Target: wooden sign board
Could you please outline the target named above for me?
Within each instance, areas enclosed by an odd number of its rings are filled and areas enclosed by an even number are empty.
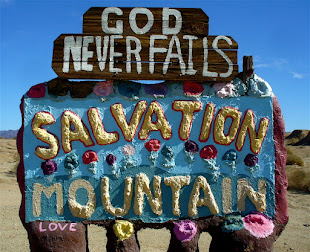
[[[190,79],[198,81],[230,81],[238,74],[237,55],[238,45],[234,39],[228,36],[208,36],[208,16],[200,9],[140,8],[110,8],[91,8],[84,14],[83,23],[83,34],[64,34],[55,39],[54,46],[52,69],[62,78],[79,79],[110,79],[133,80],[176,80],[180,81]]]
[[[174,9],[168,8],[114,8],[92,7],[83,15],[83,33],[101,34],[104,33],[103,28],[104,24],[103,20],[107,20],[106,25],[111,28],[116,27],[118,20],[123,28],[121,33],[111,33],[113,34],[134,35],[138,34],[131,29],[136,26],[140,28],[145,27],[147,23],[153,24],[151,25],[149,30],[143,34],[150,35],[155,34],[169,34],[169,27],[182,27],[177,34],[180,36],[190,34],[196,36],[204,36],[208,35],[209,27],[209,18],[200,8],[178,8]],[[176,34],[175,32],[171,34]]]

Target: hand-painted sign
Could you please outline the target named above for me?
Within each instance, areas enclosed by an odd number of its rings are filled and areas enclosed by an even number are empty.
[[[264,212],[270,217],[274,216],[274,173],[273,102],[272,97],[261,98],[242,96],[223,99],[213,95],[211,85],[191,82],[169,84],[143,85],[131,82],[110,82],[97,82],[88,98],[56,97],[46,93],[39,98],[25,97],[23,118],[24,128],[24,158],[26,189],[26,222],[37,220],[51,220],[90,221],[114,219],[118,217],[147,222],[164,222],[172,219],[204,217],[210,215],[224,216],[229,213],[239,211],[246,214],[254,210]],[[52,230],[59,227],[51,225]]]
[[[57,75],[63,78],[92,79],[154,80],[185,80],[189,79],[204,81],[230,81],[238,74],[237,55],[238,44],[230,36],[208,36],[208,16],[200,9],[142,8],[122,8],[110,7],[106,8],[91,8],[84,14],[83,23],[83,34],[64,34],[58,37],[54,43],[53,61],[52,66]]]

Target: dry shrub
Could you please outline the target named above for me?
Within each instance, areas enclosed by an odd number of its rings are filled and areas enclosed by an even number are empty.
[[[294,154],[291,148],[287,147],[286,146],[287,155],[287,159],[286,164],[289,165],[293,165],[304,166],[304,162],[302,158]]]
[[[292,155],[293,153],[292,149],[290,147],[286,146],[286,149],[287,155]]]
[[[301,190],[306,192],[310,192],[310,169],[308,168],[292,167],[288,169],[287,170],[287,175],[288,179],[289,189]]]

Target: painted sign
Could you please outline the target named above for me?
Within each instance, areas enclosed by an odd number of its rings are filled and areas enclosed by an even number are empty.
[[[230,81],[238,74],[237,53],[238,45],[234,39],[228,36],[208,36],[208,16],[200,9],[143,8],[124,8],[109,7],[105,8],[91,8],[84,14],[83,23],[83,34],[62,34],[54,41],[54,47],[52,67],[59,77],[74,79],[111,79],[134,80],[175,80],[179,81],[190,79],[198,81]]]
[[[26,222],[37,220],[51,220],[90,221],[114,219],[118,217],[146,222],[164,222],[172,219],[205,217],[211,215],[224,216],[229,213],[239,211],[244,215],[252,211],[261,211],[273,218],[275,212],[274,177],[273,103],[272,97],[261,98],[246,96],[241,96],[222,99],[212,93],[213,88],[207,83],[200,84],[192,82],[149,85],[139,83],[106,81],[97,83],[87,98],[73,98],[69,95],[56,97],[46,93],[40,98],[24,97],[24,158],[26,189]],[[66,228],[51,224],[49,229]]]

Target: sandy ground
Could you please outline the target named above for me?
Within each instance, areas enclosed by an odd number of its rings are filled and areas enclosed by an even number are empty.
[[[18,214],[21,197],[14,173],[14,169],[18,163],[18,157],[14,140],[1,139],[0,142],[0,225],[0,251],[7,252],[25,252],[29,250],[27,235],[19,219]],[[294,191],[288,191],[288,196],[290,220],[284,231],[275,244],[274,251],[278,252],[289,251],[310,251],[310,194]],[[141,247],[141,251],[154,252],[167,250],[170,237],[170,233],[166,229],[156,230],[146,229],[138,233],[140,243]],[[89,226],[89,243],[90,251],[105,251],[106,238],[104,229],[94,226]],[[207,251],[211,240],[207,233],[203,233],[199,243],[200,251]],[[302,149],[301,155],[309,155],[309,146]],[[310,164],[307,158],[306,167]]]

